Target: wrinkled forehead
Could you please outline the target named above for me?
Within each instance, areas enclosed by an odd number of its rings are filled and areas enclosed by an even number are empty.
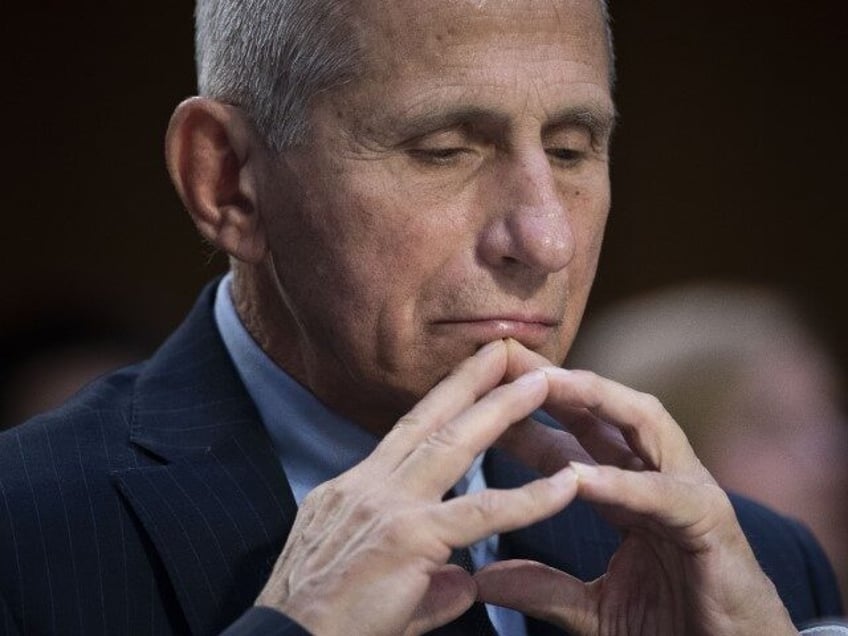
[[[390,73],[397,63],[407,64],[417,61],[423,65],[438,64],[441,53],[466,47],[479,53],[481,40],[485,39],[493,49],[538,48],[543,55],[556,43],[568,44],[571,53],[577,52],[583,58],[576,61],[602,69],[610,77],[611,52],[601,0],[390,0],[357,0],[354,21],[364,58],[366,71],[370,74]],[[481,65],[489,63],[487,59],[474,60]]]

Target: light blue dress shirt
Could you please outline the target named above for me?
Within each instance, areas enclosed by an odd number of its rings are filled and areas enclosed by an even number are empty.
[[[271,360],[252,338],[243,325],[234,307],[229,289],[232,277],[229,273],[218,286],[214,310],[215,320],[227,350],[258,411],[274,445],[298,505],[312,489],[348,470],[366,458],[378,444],[379,439],[364,429],[333,412]],[[487,604],[487,611],[496,630],[503,636],[527,636],[523,617],[519,612]],[[474,462],[467,473],[454,488],[457,495],[479,491],[486,488],[481,455]],[[494,536],[469,548],[475,567],[479,568],[497,559],[498,537]]]

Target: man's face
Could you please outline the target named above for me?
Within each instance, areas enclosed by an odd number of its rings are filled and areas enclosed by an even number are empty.
[[[283,300],[299,328],[286,336],[281,364],[329,404],[364,422],[401,414],[462,359],[493,339],[512,337],[558,364],[563,360],[577,328],[592,283],[610,201],[607,147],[613,114],[603,22],[595,0],[526,1],[520,0],[403,0],[366,7],[359,27],[367,53],[365,77],[315,99],[311,113],[312,134],[306,146],[283,153],[263,185],[261,207]]]

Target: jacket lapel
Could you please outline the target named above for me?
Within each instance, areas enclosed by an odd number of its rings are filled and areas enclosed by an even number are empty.
[[[137,381],[131,426],[131,442],[156,461],[114,474],[116,485],[146,532],[165,567],[192,634],[215,634],[250,607],[267,579],[290,531],[296,512],[296,504],[273,447],[219,337],[212,313],[214,286],[208,286],[186,321],[148,363]]]
[[[501,535],[499,547],[499,559],[527,559],[544,563],[568,573],[585,581],[590,581],[602,575],[606,570],[609,559],[617,548],[620,541],[617,531],[600,517],[591,506],[580,500],[576,500],[560,513],[531,526]],[[516,488],[538,478],[539,474],[515,460],[503,451],[492,449],[487,453],[484,468],[488,486],[494,488]],[[562,630],[540,621],[528,618],[527,623],[529,636],[550,636],[564,634]]]

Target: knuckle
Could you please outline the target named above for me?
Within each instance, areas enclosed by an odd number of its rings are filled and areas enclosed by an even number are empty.
[[[367,511],[367,521],[373,521],[374,530],[375,534],[379,539],[390,551],[395,552],[408,543],[415,530],[415,525],[409,514],[403,512],[391,514],[387,514],[385,510],[378,510],[372,509]],[[361,512],[366,513],[366,509]]]
[[[461,436],[456,426],[446,425],[428,435],[425,443],[436,450],[443,450],[454,449],[461,446]]]
[[[340,508],[346,500],[350,498],[352,492],[356,492],[342,475],[321,484],[307,494],[304,500],[304,506],[318,507],[331,509]]]
[[[330,483],[323,483],[318,486],[305,495],[301,508],[314,508],[320,506],[326,495],[331,488]]]
[[[667,418],[668,414],[663,404],[655,395],[638,391],[637,396],[638,404],[643,413],[654,418]]]
[[[339,478],[335,478],[326,482],[322,485],[323,493],[323,498],[332,501],[336,501],[344,498],[346,489],[343,480]]]
[[[354,526],[370,524],[374,519],[382,519],[381,525],[387,521],[382,517],[380,507],[373,497],[361,497],[351,507],[349,517],[351,522]]]
[[[500,498],[495,491],[485,490],[480,492],[475,496],[474,503],[475,512],[483,519],[490,519],[498,514],[501,508],[500,502]]]
[[[600,406],[598,397],[601,392],[602,378],[597,373],[587,370],[574,371],[580,380],[578,388],[579,395],[587,408],[594,408]]]
[[[725,514],[735,515],[731,500],[726,491],[716,484],[705,484],[703,487],[703,497],[710,507]]]
[[[412,412],[400,418],[395,424],[392,431],[396,434],[402,433],[403,431],[421,429],[424,425],[424,423],[420,417],[416,413]]]

